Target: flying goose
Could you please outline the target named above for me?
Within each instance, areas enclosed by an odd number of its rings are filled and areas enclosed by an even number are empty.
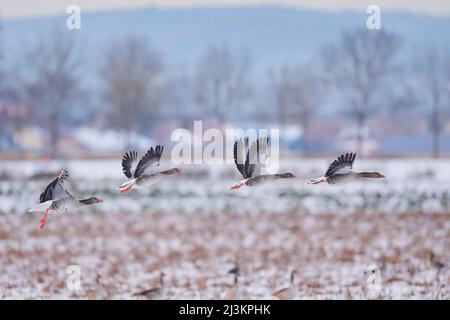
[[[164,148],[158,144],[154,150],[152,146],[145,155],[137,162],[138,158],[138,154],[135,150],[125,153],[125,154],[122,160],[122,166],[124,175],[131,180],[128,181],[122,184],[118,189],[120,193],[127,193],[134,189],[136,189],[149,186],[159,181],[165,176],[180,173],[182,169],[174,168],[167,170],[158,172],[154,170],[159,166],[162,153]],[[137,163],[136,167],[133,166]]]
[[[164,279],[165,273],[161,272],[159,278],[160,282],[160,286],[159,287],[155,287],[141,291],[137,293],[133,294],[133,296],[139,296],[144,297],[149,300],[159,300],[163,298],[165,294],[165,290]]]
[[[290,286],[277,291],[273,294],[273,298],[277,300],[291,300],[295,298],[297,293],[296,292],[297,290],[294,283],[294,279],[296,272],[295,270],[292,270],[290,276]]]
[[[104,201],[96,197],[93,197],[81,200],[76,199],[67,191],[65,183],[66,179],[70,176],[66,170],[62,170],[57,178],[52,181],[40,195],[40,199],[39,204],[30,209],[28,212],[45,212],[40,221],[40,228],[43,229],[49,215],[57,214],[72,210],[88,205],[99,203]]]
[[[267,146],[269,141],[267,137],[257,139],[249,148],[248,136],[243,139],[241,138],[235,141],[234,146],[234,161],[237,168],[243,177],[243,179],[229,187],[230,190],[238,189],[244,185],[251,187],[279,179],[288,178],[296,178],[296,176],[290,172],[278,174],[261,174],[261,168],[264,163],[263,163],[267,157]]]
[[[353,163],[356,157],[356,153],[348,153],[341,155],[334,161],[330,164],[324,176],[314,179],[306,181],[309,184],[317,184],[325,182],[329,184],[340,184],[356,180],[367,178],[384,178],[385,176],[378,172],[361,172],[359,173],[351,171],[353,167]]]

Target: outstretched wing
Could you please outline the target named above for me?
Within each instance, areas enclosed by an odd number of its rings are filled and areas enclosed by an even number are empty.
[[[246,161],[246,165],[247,171],[250,176],[256,175],[260,175],[262,171],[262,167],[265,163],[267,156],[268,137],[261,137],[252,144],[248,152]]]
[[[234,158],[235,164],[238,170],[245,179],[251,177],[251,174],[249,177],[247,167],[248,165],[246,159],[248,155],[248,138],[244,138],[244,141],[241,137],[240,139],[236,140],[234,144]]]
[[[122,168],[124,175],[128,178],[132,178],[135,170],[133,170],[133,168],[137,162],[138,153],[133,150],[124,154],[122,161]]]
[[[54,200],[61,199],[67,197],[71,197],[71,194],[66,190],[65,181],[69,176],[68,172],[66,170],[62,170],[58,177],[49,184],[44,191],[44,192],[41,193],[40,198],[40,203],[43,203],[50,200]]]
[[[154,150],[152,146],[148,151],[140,160],[134,173],[134,177],[137,178],[144,174],[148,169],[150,169],[158,167],[160,163],[160,160],[164,147],[158,144]]]
[[[332,162],[326,172],[325,177],[331,176],[337,174],[346,174],[350,173],[350,172],[353,167],[353,163],[356,157],[356,153],[349,153],[338,156],[338,159]]]

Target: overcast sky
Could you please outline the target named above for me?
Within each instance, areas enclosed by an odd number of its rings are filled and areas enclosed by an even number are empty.
[[[11,18],[48,15],[55,14],[64,14],[68,5],[73,4],[80,6],[82,11],[86,12],[100,10],[112,10],[129,9],[138,7],[151,5],[163,7],[175,7],[209,5],[279,5],[294,6],[319,10],[361,10],[365,11],[368,5],[374,4],[379,6],[383,10],[397,10],[436,15],[450,15],[450,0],[0,0],[0,8],[3,18]]]

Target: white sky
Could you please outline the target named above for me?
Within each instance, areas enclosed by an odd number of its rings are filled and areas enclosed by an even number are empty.
[[[64,14],[68,5],[73,4],[80,6],[81,10],[85,12],[101,10],[115,10],[136,8],[150,5],[162,7],[179,7],[209,5],[277,5],[294,6],[319,10],[361,10],[365,11],[368,5],[378,5],[382,10],[397,10],[436,15],[450,15],[450,0],[0,0],[0,8],[3,18],[12,18],[36,16],[55,14]]]

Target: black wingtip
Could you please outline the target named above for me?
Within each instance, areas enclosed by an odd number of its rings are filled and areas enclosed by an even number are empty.
[[[155,151],[155,157],[156,155],[159,159],[161,157],[164,149],[164,146],[162,145],[157,145],[155,148],[154,153]]]
[[[69,172],[67,170],[63,169],[62,169],[58,177],[60,179],[65,179],[69,177]]]
[[[131,168],[131,163],[136,160],[137,160],[138,153],[134,150],[129,150],[131,151],[126,152],[123,157],[122,160],[122,171],[124,175],[128,178],[130,178],[132,177]]]
[[[125,153],[123,157],[123,160],[128,160],[133,159],[137,157],[137,152],[135,150],[131,150],[131,151]]]

